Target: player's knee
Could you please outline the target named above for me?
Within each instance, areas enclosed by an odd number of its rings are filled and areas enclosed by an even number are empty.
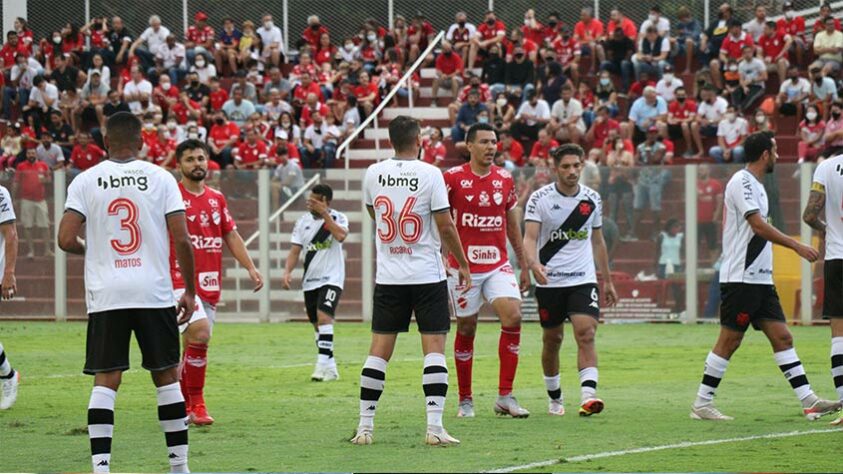
[[[590,328],[578,330],[575,333],[577,343],[581,346],[590,345],[594,345],[596,331],[595,328]]]
[[[563,333],[559,330],[545,330],[543,333],[543,343],[546,348],[554,348],[558,349],[561,345],[563,340]]]
[[[198,329],[191,334],[186,337],[187,343],[190,344],[208,344],[210,340],[210,328],[206,326]]]
[[[160,387],[173,384],[178,382],[178,371],[176,367],[172,367],[161,371],[155,371],[151,372],[151,376],[156,387]]]
[[[468,337],[474,337],[476,333],[477,326],[477,322],[475,318],[457,318],[457,331],[461,336]]]
[[[774,342],[778,350],[784,350],[789,349],[793,347],[793,338],[790,332],[786,331],[784,333],[777,335]]]

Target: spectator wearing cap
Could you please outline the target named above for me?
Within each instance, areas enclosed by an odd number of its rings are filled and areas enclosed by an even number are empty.
[[[776,98],[776,105],[780,114],[792,116],[796,115],[799,107],[803,105],[807,104],[811,91],[811,84],[809,80],[800,76],[798,67],[794,66],[790,66],[787,71],[786,79],[781,82],[779,93]]]
[[[820,6],[819,15],[813,26],[813,33],[815,37],[819,33],[827,28],[826,21],[831,18],[834,22],[834,29],[841,32],[841,24],[840,20],[832,16],[832,11],[831,4],[826,1]]]
[[[156,55],[162,45],[166,44],[167,37],[171,35],[170,30],[162,25],[159,15],[153,15],[148,19],[149,26],[132,44],[129,50],[129,56],[136,55],[140,60],[145,71],[155,67],[156,61],[155,62]],[[141,46],[146,42],[146,48]]]
[[[690,11],[687,7],[683,6],[677,10],[677,34],[671,37],[671,43],[675,45],[677,56],[684,56],[686,60],[685,74],[690,74],[694,59],[699,50],[702,32],[702,28],[698,20],[692,17]]]
[[[455,14],[455,22],[448,28],[445,39],[451,43],[455,52],[463,58],[467,58],[469,53],[471,38],[475,36],[477,32],[476,26],[468,21],[467,15],[464,11],[460,11]]]
[[[523,143],[529,143],[537,140],[539,131],[547,127],[551,120],[551,112],[548,103],[544,100],[539,98],[535,89],[531,89],[526,94],[526,99],[521,104],[516,114],[511,130],[514,137]]]
[[[155,53],[155,61],[156,65],[148,70],[148,76],[153,84],[157,84],[158,77],[163,74],[169,75],[172,83],[179,83],[186,74],[185,60],[186,50],[183,44],[176,42],[175,36],[171,34],[166,37],[165,42],[159,46]]]
[[[825,20],[825,29],[815,34],[813,46],[814,52],[818,57],[815,63],[821,63],[823,66],[823,71],[825,75],[835,75],[840,71],[843,60],[843,33],[837,28],[835,23],[837,20],[828,16]]]
[[[598,66],[605,58],[605,54],[600,43],[604,38],[604,26],[601,20],[594,17],[594,10],[590,7],[581,8],[580,15],[580,20],[575,24],[573,32],[575,38],[579,41],[582,46],[582,54],[591,57],[592,62],[591,69],[596,72]]]
[[[528,59],[524,50],[521,46],[516,46],[513,51],[513,60],[507,64],[505,72],[505,78],[504,82],[508,90],[514,95],[520,95],[523,101],[526,97],[528,92],[535,90],[535,67],[533,62]]]
[[[604,71],[608,71],[621,76],[624,91],[628,89],[632,81],[634,70],[632,59],[635,52],[636,45],[634,40],[629,37],[620,29],[615,29],[610,37],[604,42],[603,46],[606,58],[601,64],[600,68]]]
[[[610,19],[607,24],[606,31],[608,36],[611,37],[616,29],[620,29],[624,35],[633,41],[637,40],[637,33],[638,31],[634,22],[623,14],[621,10],[616,7],[611,10],[610,15]]]
[[[723,2],[718,9],[718,17],[717,21],[711,23],[709,27],[701,36],[700,50],[706,55],[706,61],[708,62],[713,84],[718,88],[723,88],[723,81],[721,73],[721,69],[725,62],[721,58],[721,50],[723,42],[730,31],[730,23],[732,23],[734,12],[731,6],[728,2]],[[740,53],[738,49],[736,56],[737,58]],[[741,22],[737,22],[739,30]]]
[[[578,40],[573,36],[568,28],[564,26],[560,28],[560,34],[552,41],[551,46],[556,56],[556,61],[562,66],[563,72],[575,82],[579,81],[579,60],[582,53],[582,49]]]
[[[33,84],[34,80],[38,75],[38,70],[30,65],[27,56],[19,53],[15,58],[15,63],[12,67],[10,73],[10,82],[4,87],[3,102],[3,109],[4,117],[7,121],[11,120],[13,109],[12,104],[16,100],[19,107],[24,107],[29,101],[29,97]]]
[[[639,41],[638,48],[638,52],[632,56],[632,63],[635,71],[636,79],[639,79],[642,70],[647,70],[651,77],[657,78],[661,76],[666,66],[669,65],[668,58],[670,51],[670,43],[667,37],[659,35],[658,30],[655,26],[651,26],[646,31],[644,35]]]
[[[207,24],[208,16],[205,12],[199,11],[194,16],[194,24],[189,26],[185,34],[185,41],[184,46],[186,50],[186,58],[188,64],[195,64],[195,59],[197,55],[201,55],[205,58],[205,62],[208,63],[214,60],[213,52],[214,48],[215,31],[211,26]]]
[[[484,22],[477,27],[477,33],[471,39],[467,67],[470,69],[474,67],[478,54],[485,58],[492,55],[490,49],[494,46],[498,46],[497,52],[500,54],[500,47],[502,42],[506,35],[506,28],[503,22],[497,19],[495,12],[491,11],[487,11],[484,16]]]
[[[562,87],[561,98],[553,104],[550,114],[551,118],[548,127],[548,131],[561,143],[571,142],[579,144],[583,136],[586,132],[586,126],[582,116],[584,111],[582,102],[574,97],[572,85],[567,84]]]
[[[767,77],[767,68],[764,62],[755,56],[755,48],[751,46],[744,46],[742,53],[742,58],[738,65],[738,70],[740,77],[740,84],[732,93],[732,103],[739,112],[745,112],[764,94]]]
[[[636,236],[636,229],[639,228],[646,209],[649,208],[653,216],[654,223],[651,229],[657,229],[661,227],[660,221],[662,206],[662,192],[665,184],[670,176],[670,172],[660,166],[666,164],[666,147],[658,138],[660,134],[659,128],[655,126],[650,126],[647,131],[645,140],[636,147],[635,156],[636,166],[639,167],[638,179],[633,188],[634,199],[633,208],[633,224],[630,230],[631,236]],[[656,230],[653,235],[657,234]]]
[[[223,27],[218,35],[214,50],[214,58],[216,69],[221,72],[226,61],[231,72],[237,71],[237,64],[239,53],[239,45],[243,35],[241,31],[236,28],[233,18],[228,17],[223,19]]]
[[[71,117],[71,123],[75,131],[84,128],[83,124],[95,122],[98,126],[104,122],[103,112],[103,107],[107,101],[108,93],[110,89],[101,79],[101,75],[98,70],[93,70],[92,74],[89,81],[81,90],[79,103],[73,110]]]
[[[271,186],[272,202],[279,205],[283,205],[290,198],[303,187],[305,183],[301,167],[297,160],[292,156],[289,146],[276,144],[271,153],[271,158],[277,165],[274,170]]]
[[[796,55],[796,63],[801,65],[804,52],[806,51],[805,30],[805,17],[795,13],[793,2],[789,0],[784,2],[782,8],[783,16],[776,21],[777,29],[790,36],[792,40],[791,47],[791,51],[794,51]]]
[[[724,119],[719,122],[718,126],[717,135],[718,145],[711,148],[708,154],[719,163],[733,162],[742,164],[744,156],[744,150],[741,144],[748,135],[748,122],[742,117],[738,116],[735,106],[730,105],[727,109]]]
[[[743,29],[752,36],[753,40],[757,43],[765,31],[766,24],[769,20],[767,16],[765,6],[761,5],[756,5],[754,12],[754,18],[743,25]]]
[[[833,79],[823,72],[822,63],[816,62],[809,67],[810,78],[812,82],[811,88],[810,103],[817,105],[823,111],[826,119],[830,104],[838,99],[838,95],[837,88]]]
[[[684,82],[682,80],[675,76],[673,66],[669,64],[664,67],[664,73],[661,79],[657,82],[656,87],[657,94],[665,99],[669,103],[674,100],[676,88],[677,89],[684,86]]]
[[[319,48],[321,35],[329,34],[329,31],[327,27],[321,24],[320,18],[316,15],[310,15],[307,20],[307,27],[302,31],[300,40],[297,45],[297,48],[308,45],[315,51]]]
[[[262,49],[259,53],[265,64],[271,65],[280,66],[282,56],[284,55],[283,38],[282,33],[279,27],[275,26],[272,15],[266,13],[262,18],[262,27],[257,29],[257,34],[261,39]]]
[[[457,114],[455,123],[451,133],[451,138],[454,143],[463,142],[465,139],[465,135],[468,130],[473,124],[478,122],[478,116],[481,111],[488,111],[486,105],[481,102],[479,90],[470,90],[467,96],[466,102],[462,104]]]
[[[222,110],[228,118],[238,126],[243,126],[251,115],[255,113],[256,109],[253,102],[244,98],[244,92],[243,88],[233,88],[231,94],[231,98],[223,105]]]
[[[791,49],[793,40],[792,36],[779,29],[774,21],[768,21],[765,25],[763,34],[757,39],[758,49],[763,59],[768,72],[777,72],[779,80],[783,82],[787,75],[787,71],[790,64],[788,58],[788,53]]]
[[[664,127],[667,119],[667,103],[664,98],[658,96],[655,87],[648,86],[644,88],[643,95],[634,101],[629,111],[629,126],[633,133],[633,141],[638,144],[645,139],[647,131],[652,127]]]
[[[670,31],[671,27],[669,19],[664,17],[661,12],[661,8],[657,5],[653,5],[650,9],[647,18],[641,23],[638,34],[639,39],[644,37],[650,27],[655,27],[657,31],[658,36],[668,38],[670,37]]]
[[[693,99],[689,98],[685,88],[682,86],[675,89],[674,94],[675,99],[669,103],[668,108],[667,128],[669,137],[674,140],[682,138],[686,145],[686,151],[683,156],[687,158],[691,157],[702,158],[703,151],[700,147],[696,156],[693,151],[692,128],[696,120],[697,112],[697,104]]]
[[[443,86],[450,88],[451,92],[451,101],[456,100],[460,88],[462,83],[461,79],[464,67],[462,60],[458,54],[453,51],[452,44],[448,41],[443,41],[441,45],[442,50],[436,59],[435,64],[436,77],[433,79],[432,88],[432,96],[434,101],[437,106],[441,105],[439,94],[439,88]]]

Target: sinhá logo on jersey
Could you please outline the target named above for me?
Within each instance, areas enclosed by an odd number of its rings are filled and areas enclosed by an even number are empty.
[[[124,187],[137,187],[140,191],[144,191],[148,190],[148,180],[146,176],[140,176],[136,177],[132,176],[110,176],[106,177],[97,177],[97,186],[105,190],[112,189],[116,189]]]
[[[409,188],[410,191],[414,192],[418,191],[419,177],[412,177],[384,175],[378,175],[378,184],[383,187],[402,187]]]

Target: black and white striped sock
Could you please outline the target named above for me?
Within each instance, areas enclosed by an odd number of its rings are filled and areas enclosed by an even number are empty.
[[[553,376],[544,376],[544,380],[546,387],[547,392],[549,397],[551,401],[557,401],[561,402],[563,399],[563,397],[561,389],[560,374],[557,374]]]
[[[168,451],[168,457],[172,472],[189,472],[188,467],[188,423],[184,399],[179,383],[174,383],[169,385],[157,387],[158,416],[160,425],[164,433]]]
[[[114,407],[117,392],[106,387],[96,385],[92,390],[88,410],[88,428],[91,450],[93,473],[110,473],[111,451],[114,421]]]
[[[696,406],[701,406],[712,403],[715,393],[724,375],[729,363],[728,359],[723,358],[710,351],[705,362],[704,374],[700,385],[695,403]]]
[[[831,371],[834,384],[840,401],[843,401],[843,337],[833,337],[831,345]]]
[[[587,367],[579,371],[579,376],[581,384],[581,401],[584,402],[590,399],[595,398],[598,380],[598,369],[595,367]]]
[[[776,363],[790,384],[799,400],[802,401],[811,396],[813,392],[810,385],[803,366],[795,350],[792,348],[784,351],[776,352],[774,355]]]
[[[448,372],[445,355],[440,353],[428,353],[424,358],[423,381],[423,389],[425,397],[427,416],[427,423],[429,427],[442,427],[442,420],[448,388]]]
[[[374,418],[379,398],[383,392],[385,384],[385,375],[387,367],[387,361],[381,358],[369,355],[367,358],[361,373],[360,386],[360,416],[359,427],[373,427]]]
[[[334,338],[333,324],[318,325],[317,341],[318,355],[317,364],[321,367],[335,367],[333,348],[333,336]]]
[[[0,344],[0,379],[8,379],[14,376],[15,373],[6,357],[4,349],[1,342]]]

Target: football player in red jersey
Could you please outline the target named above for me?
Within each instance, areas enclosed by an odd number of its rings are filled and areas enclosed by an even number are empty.
[[[183,334],[184,350],[180,373],[180,383],[185,399],[190,421],[198,425],[210,425],[215,420],[208,415],[203,394],[207,361],[207,351],[214,320],[216,305],[220,298],[221,287],[223,242],[241,266],[247,269],[256,292],[264,286],[262,276],[255,266],[228,210],[225,196],[220,192],[205,185],[205,179],[208,172],[209,152],[205,144],[198,140],[188,139],[176,147],[176,160],[182,176],[179,186],[185,204],[187,225],[195,256],[196,292],[196,310],[188,323],[179,327]],[[184,284],[171,245],[171,274],[176,295],[184,291]]]
[[[500,361],[499,396],[494,407],[495,413],[520,418],[528,417],[529,412],[520,406],[511,394],[518,361],[521,325],[521,293],[529,288],[531,282],[524,257],[520,221],[514,182],[509,172],[492,164],[498,147],[496,133],[490,124],[477,123],[468,130],[466,142],[471,157],[469,163],[448,170],[444,175],[451,207],[463,247],[468,259],[474,285],[466,291],[458,285],[455,277],[449,278],[458,326],[454,349],[460,396],[458,417],[474,417],[471,387],[471,378],[473,359],[473,346],[479,312],[484,300],[490,303],[501,322],[501,332],[498,349]],[[507,238],[511,244],[521,269],[520,288],[507,255]],[[451,269],[458,268],[452,256],[448,261]]]

